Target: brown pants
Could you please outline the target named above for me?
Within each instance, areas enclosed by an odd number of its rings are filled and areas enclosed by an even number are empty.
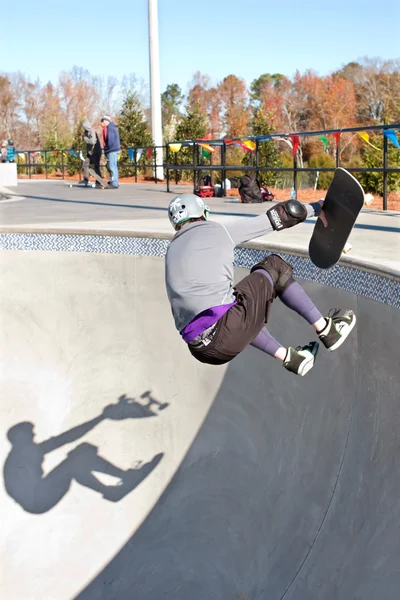
[[[201,362],[210,364],[219,365],[229,362],[250,344],[256,337],[268,319],[269,310],[274,298],[274,289],[269,280],[262,273],[254,272],[248,275],[235,286],[235,296],[238,303],[230,308],[217,323],[217,331],[213,339],[208,345],[201,348],[194,348],[188,343],[189,350],[194,357]]]

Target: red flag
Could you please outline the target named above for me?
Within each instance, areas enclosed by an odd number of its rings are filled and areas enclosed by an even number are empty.
[[[342,132],[337,132],[332,134],[336,141],[336,148],[338,147],[340,139],[341,133]]]
[[[299,137],[298,135],[290,135],[293,145],[293,157],[295,157],[300,144]]]
[[[153,148],[148,148],[147,153],[147,159],[149,162],[152,156],[153,150]]]

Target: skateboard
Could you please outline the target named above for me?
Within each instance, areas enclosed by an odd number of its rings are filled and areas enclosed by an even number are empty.
[[[364,204],[364,191],[360,184],[349,172],[342,168],[337,168],[332,181],[327,192],[323,208],[328,224],[325,229],[321,219],[317,219],[309,245],[309,255],[312,262],[321,269],[328,269],[335,265],[340,258],[358,215]]]
[[[91,168],[89,168],[89,172],[96,181],[101,185],[103,189],[109,189],[113,186],[111,186]]]

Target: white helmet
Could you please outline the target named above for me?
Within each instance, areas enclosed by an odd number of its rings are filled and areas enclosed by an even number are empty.
[[[184,194],[175,197],[169,204],[168,211],[169,219],[174,229],[182,223],[191,219],[204,217],[207,221],[209,212],[209,208],[200,197],[193,194]]]

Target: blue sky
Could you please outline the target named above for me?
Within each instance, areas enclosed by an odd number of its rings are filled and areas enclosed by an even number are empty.
[[[302,72],[311,67],[321,75],[327,74],[346,63],[364,56],[400,59],[400,0],[335,0],[331,2],[309,0],[158,0],[162,91],[170,83],[178,83],[185,93],[194,72],[198,70],[209,75],[216,81],[231,73],[242,77],[249,83],[264,72],[279,72],[291,77],[298,68]],[[0,71],[20,71],[34,79],[38,76],[42,81],[57,80],[58,73],[75,65],[84,67],[95,75],[113,75],[118,78],[133,72],[148,82],[148,41],[147,0],[100,0],[93,2],[70,0],[66,3],[45,0],[41,2],[21,0],[17,2],[3,2],[1,8],[1,36]]]

